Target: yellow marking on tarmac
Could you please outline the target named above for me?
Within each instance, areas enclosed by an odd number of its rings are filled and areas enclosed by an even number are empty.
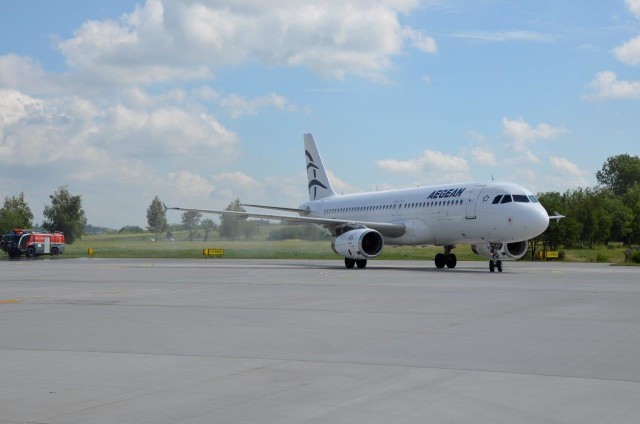
[[[18,303],[22,301],[19,299],[2,299],[1,301],[0,299],[0,304],[7,304]]]

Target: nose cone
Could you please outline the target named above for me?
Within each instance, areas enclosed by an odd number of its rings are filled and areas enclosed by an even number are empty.
[[[530,239],[536,237],[544,232],[547,228],[549,224],[549,216],[545,209],[541,205],[537,204],[529,209],[527,216],[526,223],[526,227],[530,235]]]

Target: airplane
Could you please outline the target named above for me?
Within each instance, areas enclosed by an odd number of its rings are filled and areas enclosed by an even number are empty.
[[[170,207],[165,209],[237,216],[243,218],[251,217],[314,224],[332,236],[332,250],[344,257],[345,268],[366,268],[368,260],[378,257],[386,245],[442,246],[445,252],[435,255],[435,267],[440,268],[455,268],[458,260],[452,251],[457,244],[470,244],[474,253],[489,259],[489,272],[503,272],[502,260],[517,260],[524,256],[528,248],[528,241],[546,231],[550,221],[564,218],[558,214],[550,216],[532,192],[517,184],[506,182],[473,182],[427,186],[355,194],[339,195],[333,190],[312,134],[304,134],[304,140],[309,196],[309,200],[296,208],[249,204],[243,206],[273,210],[281,213],[276,214]],[[298,215],[284,215],[280,212],[298,213]]]

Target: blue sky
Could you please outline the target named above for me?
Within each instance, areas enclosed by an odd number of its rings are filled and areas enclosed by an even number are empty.
[[[594,174],[609,156],[623,153],[638,155],[640,127],[640,0],[519,2],[495,0],[458,1],[436,0],[329,1],[185,0],[112,1],[28,1],[4,3],[0,25],[0,197],[24,192],[38,223],[49,195],[62,184],[82,196],[89,223],[117,228],[126,225],[146,225],[146,209],[156,194],[169,205],[221,209],[237,196],[244,202],[296,206],[307,199],[302,134],[312,132],[337,190],[346,193],[448,182],[495,179],[517,182],[537,192],[596,185]]]

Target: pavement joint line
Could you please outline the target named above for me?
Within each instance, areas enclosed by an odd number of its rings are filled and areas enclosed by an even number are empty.
[[[161,356],[187,358],[191,357],[198,358],[244,360],[273,361],[278,362],[249,370],[239,371],[240,374],[250,372],[262,368],[267,368],[292,363],[323,364],[399,368],[428,370],[455,371],[474,373],[482,373],[506,375],[513,375],[532,376],[552,378],[562,378],[579,380],[602,381],[630,384],[640,384],[640,380],[613,378],[577,376],[569,374],[534,372],[523,372],[477,368],[451,367],[435,365],[427,365],[377,362],[373,361],[344,361],[325,359],[307,359],[288,357],[261,357],[193,354],[160,353],[142,352],[104,351],[88,350],[40,349],[0,349],[0,351],[49,352],[68,353],[82,353],[116,355],[132,355]]]

